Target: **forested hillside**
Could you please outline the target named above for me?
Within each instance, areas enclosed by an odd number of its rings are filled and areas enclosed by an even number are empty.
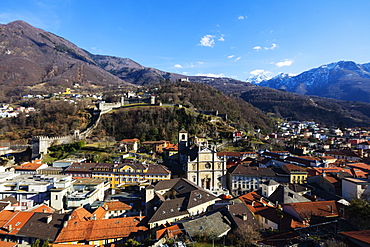
[[[90,114],[86,112],[87,102],[85,101],[81,101],[77,104],[73,104],[63,101],[44,100],[46,101],[30,101],[22,103],[25,106],[31,106],[41,110],[28,113],[20,113],[18,117],[0,119],[0,140],[8,140],[29,139],[33,136],[43,135],[54,136],[69,135],[74,130],[82,129],[88,125]]]
[[[358,102],[342,101],[333,99],[323,98],[315,96],[305,96],[288,92],[260,87],[243,93],[241,96],[244,100],[252,104],[265,112],[276,114],[277,117],[284,118],[288,118],[291,120],[313,120],[319,123],[335,126],[342,125],[340,126],[355,127],[368,126],[370,121],[370,104],[366,103]]]
[[[183,128],[187,130],[191,134],[206,135],[213,138],[230,138],[233,130],[237,129],[241,130],[250,131],[257,127],[268,133],[272,128],[272,122],[261,111],[240,99],[227,97],[219,91],[207,85],[201,83],[179,82],[174,83],[166,82],[166,83],[154,85],[151,90],[158,96],[158,100],[164,104],[175,105],[179,106],[167,106],[124,108],[103,116],[101,124],[94,134],[112,136],[117,140],[125,138],[138,138],[142,141],[153,140],[168,140],[175,141],[178,131]],[[196,113],[197,110],[204,111],[218,111],[219,114],[227,114],[227,120],[209,121],[215,117]]]

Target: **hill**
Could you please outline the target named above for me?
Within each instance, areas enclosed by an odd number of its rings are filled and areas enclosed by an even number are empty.
[[[153,85],[152,89],[158,97],[158,100],[165,105],[161,107],[144,107],[126,108],[115,111],[110,114],[104,115],[96,134],[102,134],[110,136],[114,136],[116,140],[127,138],[139,138],[143,141],[148,140],[176,140],[178,131],[184,128],[191,134],[204,135],[216,138],[231,138],[232,133],[235,129],[248,131],[252,131],[256,127],[267,133],[272,130],[273,124],[269,118],[259,110],[239,98],[228,97],[219,91],[209,86],[202,83],[180,82],[164,82],[164,83]],[[203,113],[206,111],[218,112],[219,115],[227,115],[227,119],[210,115],[199,114],[199,110]],[[185,107],[174,107],[171,105],[181,105]]]
[[[313,96],[309,96],[272,89],[257,87],[241,94],[241,98],[267,113],[273,114],[277,117],[282,118],[287,118],[291,120],[313,120],[319,123],[331,126],[343,126],[343,124],[348,127],[362,127],[369,126],[370,116],[370,103],[343,101]]]

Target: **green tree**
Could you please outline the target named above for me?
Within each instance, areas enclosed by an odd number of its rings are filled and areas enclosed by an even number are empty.
[[[32,243],[31,247],[40,247],[40,239],[36,239],[34,243]]]
[[[140,245],[141,244],[137,241],[133,239],[130,239],[123,245],[127,246],[132,247]]]
[[[370,228],[370,204],[369,202],[362,199],[354,199],[350,201],[350,205],[348,207],[345,212],[345,216],[347,216],[351,222],[361,230],[369,230]]]
[[[42,247],[50,247],[50,244],[48,239],[43,243]]]

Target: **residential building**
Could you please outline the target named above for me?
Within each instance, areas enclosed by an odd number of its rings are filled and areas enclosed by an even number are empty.
[[[349,200],[358,198],[365,199],[369,199],[370,197],[370,183],[369,179],[365,178],[344,178],[342,181],[342,195],[344,199]]]
[[[80,207],[74,210],[69,218],[64,224],[64,226],[54,243],[65,244],[88,244],[98,246],[109,244],[115,244],[126,243],[128,239],[132,238],[140,242],[148,237],[148,228],[143,225],[142,222],[146,217],[125,217],[104,219],[105,211],[100,208],[91,213],[82,207]]]
[[[46,164],[41,164],[41,162],[37,162],[37,161],[35,162],[30,162],[23,164],[19,166],[14,169],[16,173],[25,174],[38,174],[40,170],[48,167],[48,165]]]
[[[153,228],[163,224],[174,222],[186,217],[198,215],[201,213],[207,212],[214,203],[220,199],[211,192],[200,187],[188,180],[183,178],[178,178],[165,181],[160,181],[157,183],[146,188],[146,196],[147,214],[150,218],[148,222],[151,228]]]
[[[95,167],[97,163],[74,163],[65,169],[64,173],[73,177],[74,179],[79,178],[92,178],[92,171],[94,167]]]
[[[169,141],[162,140],[160,141],[146,141],[141,143],[142,147],[148,148],[148,149],[152,151],[160,154],[163,153],[164,149],[167,149],[165,148],[169,147],[170,143]]]
[[[33,175],[23,174],[12,178],[0,183],[0,200],[9,196],[13,196],[20,204],[21,210],[26,210],[33,206],[50,200],[50,190],[53,188],[57,188],[60,186],[68,186],[71,182],[72,178],[70,176],[60,175],[45,175],[35,174]]]
[[[282,204],[283,211],[291,215],[297,219],[301,223],[307,226],[312,224],[312,218],[319,217],[328,220],[330,220],[338,218],[343,209],[343,206],[340,206],[337,202],[333,201],[315,201],[311,202],[306,202],[294,203]]]
[[[50,206],[57,210],[76,208],[85,205],[90,205],[97,201],[103,201],[105,193],[109,188],[109,182],[101,179],[91,178],[82,178],[80,179],[74,180],[70,186],[57,188],[50,190]]]
[[[281,168],[289,175],[290,181],[288,182],[293,183],[297,183],[299,184],[306,183],[307,176],[308,172],[302,167],[291,164],[286,164]]]
[[[123,153],[124,152],[132,151],[137,151],[138,149],[139,139],[135,138],[131,139],[124,139],[120,141],[120,147]]]
[[[251,167],[245,164],[239,164],[229,169],[227,175],[227,180],[228,188],[231,193],[235,195],[241,195],[251,191],[257,190],[262,187],[262,183],[266,182],[270,180],[277,180],[276,173],[272,169],[268,168]]]

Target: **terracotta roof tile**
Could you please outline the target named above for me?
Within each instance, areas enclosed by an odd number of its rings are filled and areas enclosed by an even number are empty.
[[[16,235],[19,231],[27,222],[32,216],[35,213],[31,212],[23,212],[17,211],[19,212],[14,212],[10,219],[0,226],[2,229],[0,230],[0,234],[12,235]],[[0,218],[2,217],[0,214]],[[9,215],[8,213],[7,217]]]
[[[340,234],[357,240],[365,243],[370,244],[370,230],[362,230],[364,231],[359,231],[341,232]]]
[[[128,143],[139,142],[139,139],[135,138],[131,139],[124,139],[119,142],[123,143]]]
[[[149,228],[140,225],[140,221],[138,217],[125,217],[123,218],[116,218],[96,220],[91,220],[87,221],[77,222],[73,220],[68,221],[67,225],[61,231],[55,242],[60,243],[76,241],[94,241],[99,240],[119,238],[123,238],[127,237],[134,232],[145,231]]]
[[[15,168],[15,170],[36,170],[40,168],[43,164],[35,163],[28,163],[21,165]]]
[[[167,227],[157,231],[156,234],[156,239],[159,239],[163,237],[165,233],[168,237],[172,238],[178,235],[184,234],[183,233],[181,229],[180,229],[179,225],[174,225]]]
[[[0,241],[0,246],[3,247],[14,247],[18,246],[18,243],[12,242]]]
[[[125,203],[118,201],[108,201],[110,202],[105,202],[103,206],[105,210],[109,211],[124,210],[130,210],[132,207],[129,205]]]
[[[46,205],[43,204],[39,205],[38,205],[34,207],[27,211],[32,212],[48,213],[52,213],[56,211],[55,210]]]

